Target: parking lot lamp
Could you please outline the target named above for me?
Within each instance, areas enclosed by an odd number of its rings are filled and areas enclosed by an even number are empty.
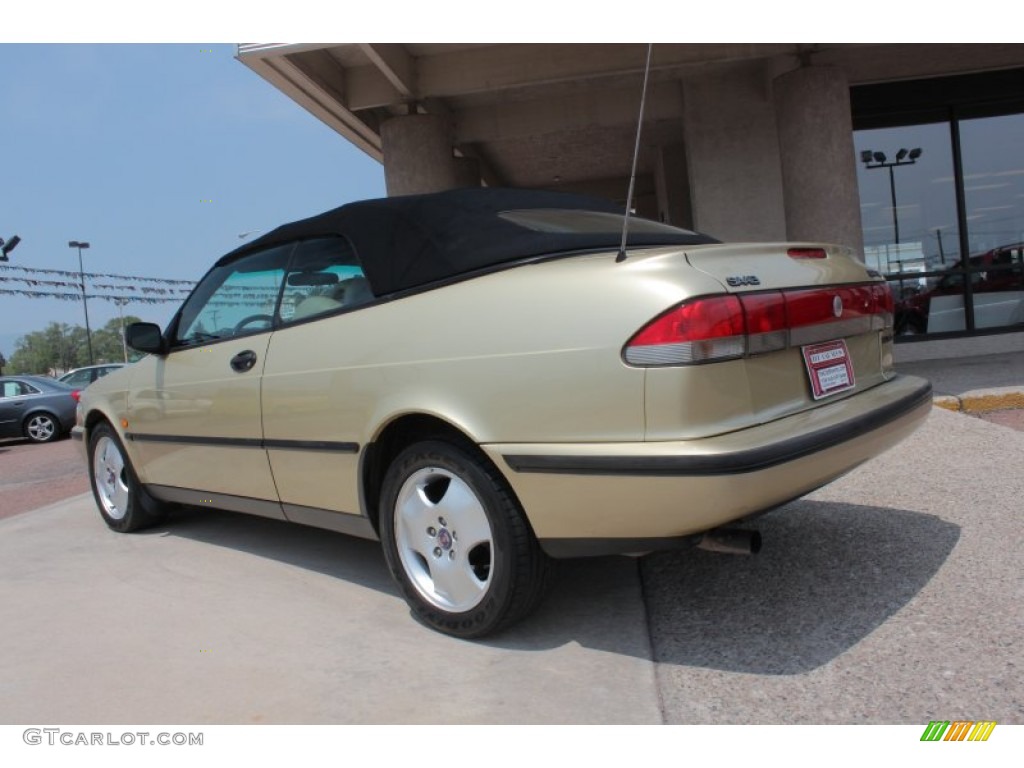
[[[68,242],[69,247],[78,249],[80,281],[87,337],[87,342],[89,361],[90,366],[94,363],[92,346],[91,341],[91,332],[87,305],[86,288],[82,258],[82,249],[87,249],[91,246],[88,242],[72,240]]]
[[[861,150],[861,160],[867,170],[883,168],[888,170],[890,183],[891,208],[894,230],[894,242],[898,247],[900,240],[895,183],[893,168],[916,164],[917,159],[922,155],[922,149],[916,148],[909,150],[902,148],[897,152],[895,161],[887,161],[885,153],[869,150]]]

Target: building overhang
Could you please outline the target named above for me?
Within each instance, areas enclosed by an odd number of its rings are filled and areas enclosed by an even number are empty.
[[[238,59],[298,104],[378,161],[383,159],[381,124],[392,118],[412,114],[448,114],[454,127],[454,154],[477,159],[487,184],[574,189],[621,188],[631,165],[646,50],[644,44],[396,44],[352,43],[348,44],[243,44],[238,46]],[[1021,66],[1023,46],[1012,44],[713,44],[655,44],[645,116],[640,178],[651,177],[651,150],[684,142],[685,85],[690,80],[743,69],[767,98],[775,76],[803,65],[842,67],[851,85]]]

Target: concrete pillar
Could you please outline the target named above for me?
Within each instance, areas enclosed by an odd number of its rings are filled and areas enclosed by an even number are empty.
[[[686,228],[693,228],[693,220],[690,197],[689,176],[685,147],[681,143],[658,147],[656,155],[654,172],[657,201],[657,219],[663,222]]]
[[[380,125],[387,195],[393,196],[428,193],[469,186],[480,186],[479,163],[467,158],[456,158],[453,153],[454,136],[451,120],[447,116],[417,114],[392,118]]]
[[[783,74],[774,80],[773,85],[782,175],[787,239],[833,242],[854,247],[859,253],[863,248],[850,101],[849,85],[844,72],[839,68],[808,66]]]
[[[683,80],[684,136],[693,228],[727,242],[750,241],[776,241],[785,239],[785,220],[774,108],[769,80],[763,62],[745,62],[694,74]]]

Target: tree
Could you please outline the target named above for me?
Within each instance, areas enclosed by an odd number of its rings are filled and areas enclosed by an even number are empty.
[[[95,363],[124,362],[125,349],[122,339],[122,327],[120,318],[113,318],[104,327],[93,332],[92,341]],[[127,352],[129,361],[135,361],[143,355],[128,348]],[[124,321],[125,327],[133,322],[138,322],[139,318],[132,316],[125,316]]]
[[[9,362],[12,373],[34,374],[56,374],[89,364],[87,339],[85,329],[79,325],[71,326],[65,323],[51,322],[45,329],[27,334],[19,339]],[[121,321],[117,317],[92,334],[94,363],[123,362],[124,356],[121,333]],[[142,355],[128,349],[129,362],[139,359]],[[125,316],[124,325],[138,320],[135,316]]]
[[[87,355],[79,355],[79,348],[85,349],[86,339],[84,328],[63,323],[51,322],[44,330],[30,333],[19,339],[10,361],[11,370],[16,373],[34,373],[47,374],[52,371],[67,370],[82,365],[80,361],[86,359]]]

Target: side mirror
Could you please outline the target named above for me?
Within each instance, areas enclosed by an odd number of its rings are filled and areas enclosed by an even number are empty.
[[[137,351],[151,354],[162,355],[166,354],[167,348],[160,327],[154,323],[136,322],[128,325],[125,330],[125,339],[128,346]]]

